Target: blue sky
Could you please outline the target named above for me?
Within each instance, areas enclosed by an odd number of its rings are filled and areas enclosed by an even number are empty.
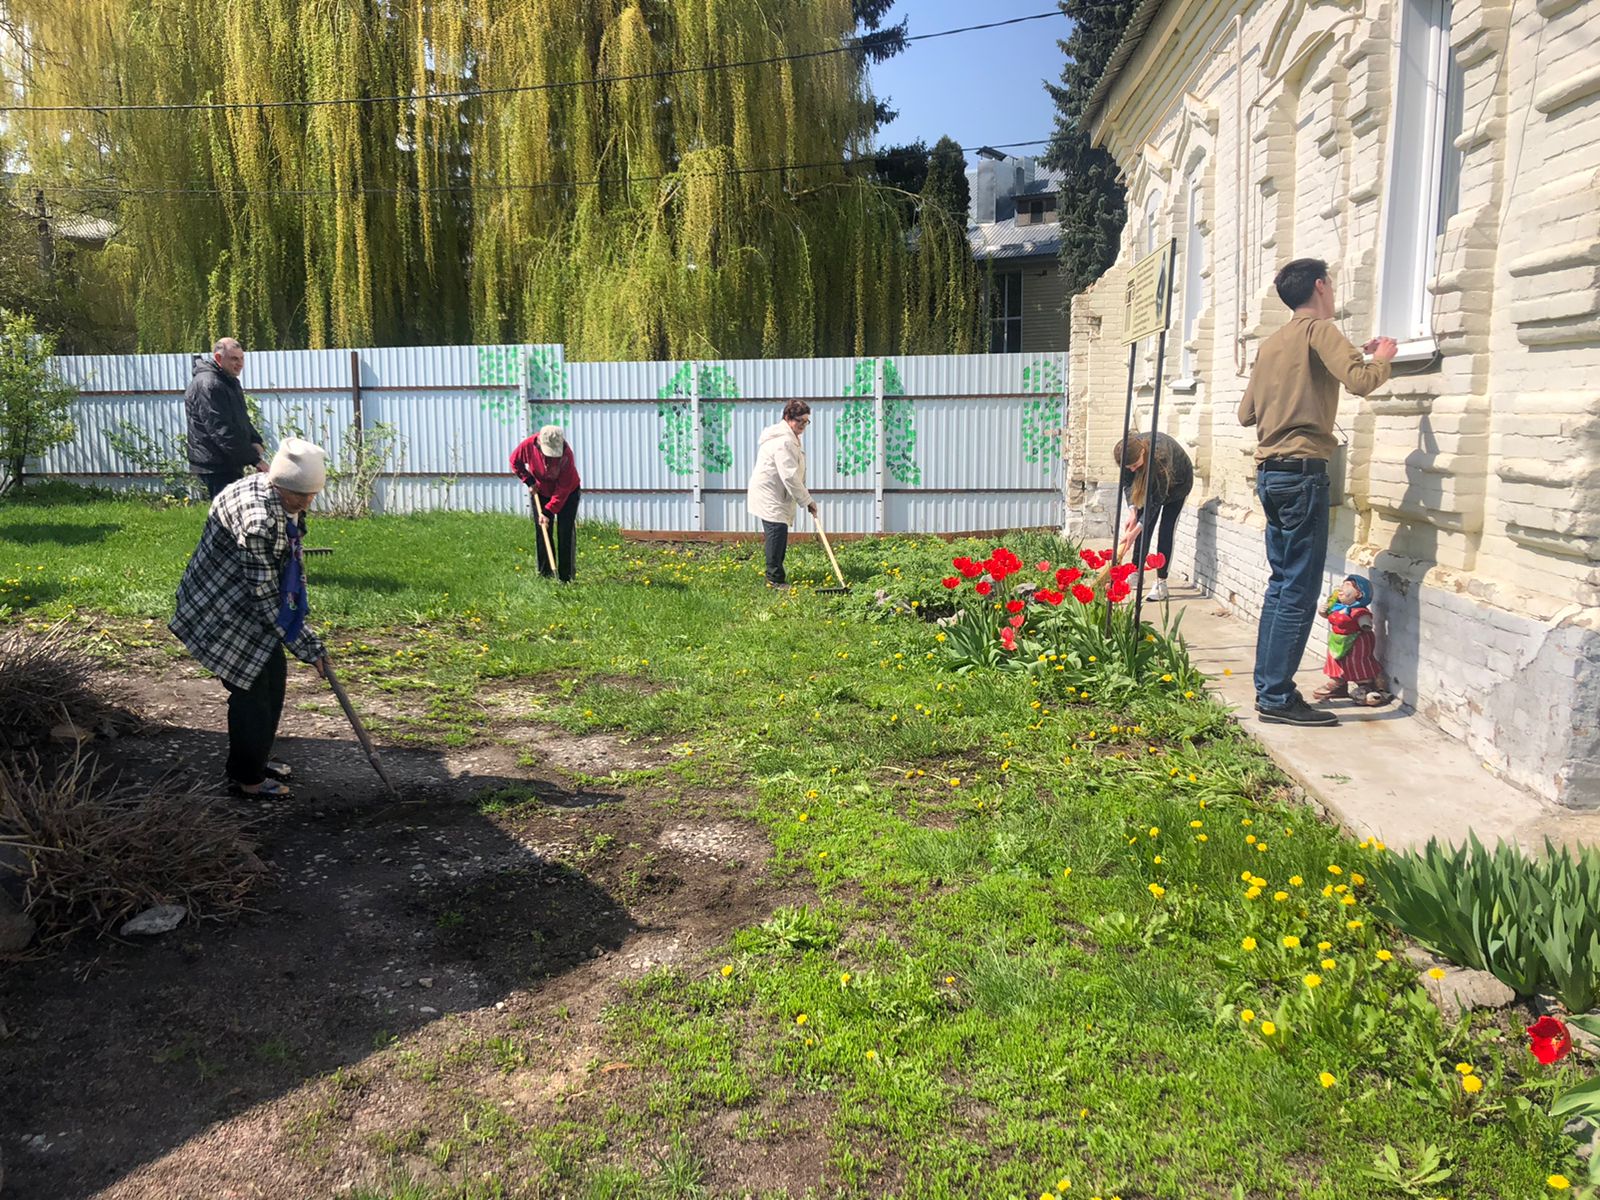
[[[1053,128],[1054,107],[1041,81],[1058,82],[1063,59],[1056,42],[1068,35],[1072,26],[1065,16],[915,43],[902,54],[872,68],[872,88],[879,97],[887,97],[901,115],[879,132],[879,146],[925,139],[930,144],[947,133],[966,147],[1047,137]],[[913,35],[1048,11],[1056,7],[1053,0],[901,0],[890,19],[909,18],[908,32]]]

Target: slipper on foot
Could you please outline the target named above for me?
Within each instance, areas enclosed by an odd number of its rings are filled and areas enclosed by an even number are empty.
[[[255,792],[246,791],[244,786],[235,781],[230,781],[230,794],[236,797],[247,799],[269,798],[274,799],[291,799],[294,793],[288,786],[269,777],[263,780]]]
[[[289,782],[293,776],[293,769],[289,764],[274,760],[266,763],[263,769],[265,774],[270,778],[282,782]]]

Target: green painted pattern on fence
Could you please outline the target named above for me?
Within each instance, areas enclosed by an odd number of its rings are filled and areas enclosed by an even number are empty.
[[[694,473],[694,442],[693,413],[690,398],[692,372],[697,365],[703,464],[707,475],[724,475],[733,465],[731,433],[734,406],[729,401],[740,398],[738,385],[732,374],[722,367],[683,363],[658,393],[658,415],[662,421],[659,448],[668,471],[685,477]]]
[[[1056,433],[1064,421],[1064,392],[1062,371],[1057,360],[1037,359],[1022,371],[1022,391],[1039,394],[1040,398],[1024,401],[1022,413],[1021,441],[1024,461],[1031,464],[1039,464],[1043,475],[1050,476],[1060,455],[1055,449]]]
[[[854,364],[852,376],[843,393],[848,402],[835,424],[835,469],[845,477],[871,472],[876,450],[874,408],[876,359],[865,359]],[[917,436],[913,401],[904,397],[904,385],[894,361],[886,358],[883,362],[884,383],[885,466],[889,476],[905,486],[921,486],[921,472],[915,456]]]

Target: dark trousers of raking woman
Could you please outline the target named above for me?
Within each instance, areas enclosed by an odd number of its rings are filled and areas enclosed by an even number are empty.
[[[282,647],[276,647],[260,673],[247,689],[224,683],[229,694],[228,705],[229,750],[226,767],[228,778],[241,785],[254,786],[266,779],[266,765],[270,761],[285,699],[286,681],[286,659]]]
[[[576,524],[577,513],[582,489],[576,489],[567,498],[559,512],[551,516],[552,526],[550,532],[557,557],[557,573],[561,581],[570,582],[575,578]],[[544,538],[540,536],[537,549],[538,572],[543,576],[550,576],[553,572],[545,549]],[[539,497],[538,503],[542,512],[547,498]]]
[[[1175,531],[1181,512],[1189,494],[1187,490],[1179,494],[1168,497],[1158,508],[1153,507],[1148,511],[1138,510],[1138,519],[1143,528],[1139,536],[1134,562],[1142,560],[1151,552],[1151,539],[1155,538],[1155,548],[1166,560],[1156,573],[1159,579],[1166,579],[1172,562]]]

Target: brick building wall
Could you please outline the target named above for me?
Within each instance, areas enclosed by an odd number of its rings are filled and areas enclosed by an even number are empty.
[[[1342,397],[1343,485],[1335,495],[1327,584],[1355,569],[1374,578],[1383,661],[1403,702],[1467,743],[1494,771],[1570,806],[1600,806],[1600,279],[1600,4],[1593,0],[1443,0],[1448,58],[1460,76],[1459,201],[1434,246],[1429,327],[1389,385],[1367,398]],[[1122,275],[1150,241],[1178,240],[1178,295],[1159,424],[1194,456],[1198,483],[1180,530],[1177,566],[1245,619],[1257,617],[1267,573],[1253,479],[1254,434],[1234,417],[1258,344],[1288,316],[1270,286],[1276,267],[1296,256],[1327,258],[1340,305],[1336,320],[1356,345],[1381,332],[1395,217],[1420,183],[1394,160],[1403,22],[1409,0],[1168,1],[1109,91],[1096,133],[1126,171],[1129,219],[1119,264],[1072,303],[1071,381],[1076,522],[1083,533],[1107,535],[1113,498],[1110,449],[1121,431],[1128,361],[1119,330]],[[1148,428],[1154,381],[1147,346],[1136,352],[1136,416]],[[1186,343],[1192,383],[1177,391]]]

